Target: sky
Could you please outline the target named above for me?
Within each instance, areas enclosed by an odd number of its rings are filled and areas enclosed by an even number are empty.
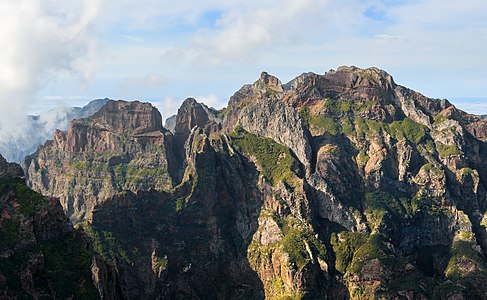
[[[216,108],[224,107],[230,96],[244,84],[254,82],[262,71],[266,71],[286,82],[304,72],[323,73],[342,65],[353,65],[364,68],[374,66],[384,69],[393,76],[396,82],[434,98],[446,98],[470,113],[487,114],[487,1],[469,0],[458,1],[446,0],[228,0],[171,1],[162,0],[0,0],[0,134],[21,129],[24,116],[59,106],[81,106],[96,98],[104,98],[149,101],[156,105],[164,117],[174,114],[182,101],[189,96]]]

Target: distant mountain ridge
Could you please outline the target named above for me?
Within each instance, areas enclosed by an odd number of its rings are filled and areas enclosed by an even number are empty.
[[[69,123],[74,119],[83,118],[90,116],[100,109],[109,99],[101,99],[93,100],[83,107],[70,107],[56,108],[40,115],[28,116],[23,132],[17,132],[0,141],[0,152],[8,161],[19,162],[23,160],[25,156],[35,152],[38,145],[42,144],[47,140],[52,138],[54,130],[57,129],[65,130],[69,127]]]

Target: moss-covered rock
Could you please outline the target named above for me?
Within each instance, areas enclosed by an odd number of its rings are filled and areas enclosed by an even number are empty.
[[[294,185],[294,178],[300,173],[298,164],[288,148],[275,142],[268,138],[259,137],[253,134],[246,132],[242,128],[237,128],[231,136],[234,143],[241,151],[247,155],[254,157],[264,177],[273,185],[283,181],[290,185]]]

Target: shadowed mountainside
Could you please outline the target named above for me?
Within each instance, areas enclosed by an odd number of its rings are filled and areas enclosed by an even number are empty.
[[[108,262],[122,271],[128,298],[261,299],[303,298],[308,299],[403,299],[483,299],[487,293],[487,220],[486,189],[487,121],[459,110],[446,100],[431,99],[395,83],[391,75],[376,68],[341,67],[323,75],[304,73],[285,85],[264,71],[255,83],[245,85],[231,97],[225,110],[215,111],[192,99],[186,99],[175,117],[168,120],[169,130],[163,129],[159,112],[148,103],[111,101],[91,118],[75,120],[67,132],[60,132],[23,163],[28,185],[46,195],[59,197],[67,214],[81,225],[93,239],[95,250]]]

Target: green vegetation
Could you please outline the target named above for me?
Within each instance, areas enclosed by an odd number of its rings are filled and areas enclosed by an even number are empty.
[[[113,179],[117,184],[122,185],[126,183],[132,183],[134,184],[140,181],[144,180],[148,177],[154,178],[157,177],[166,176],[169,174],[165,168],[150,168],[129,164],[120,164],[115,166],[110,166],[109,169],[113,175]]]
[[[119,173],[122,174],[120,175],[125,174],[126,178],[126,182],[131,183],[135,183],[138,181],[146,179],[148,177],[154,178],[155,177],[163,176],[167,176],[168,174],[167,170],[163,168],[156,168],[150,169],[141,167],[131,166],[127,166],[125,173]]]
[[[364,119],[360,117],[355,117],[354,121],[357,129],[358,129],[356,132],[356,137],[360,139],[364,139],[366,138],[366,134],[368,131],[368,127]]]
[[[434,117],[434,125],[439,124],[447,120],[447,117],[446,117],[440,113],[438,114]]]
[[[370,158],[363,149],[358,154],[356,158],[357,165],[361,168],[364,168],[369,160]]]
[[[89,251],[85,249],[81,241],[72,237],[69,237],[65,239],[56,241],[45,241],[40,244],[40,248],[44,254],[46,272],[38,279],[39,285],[49,282],[52,283],[55,290],[60,298],[68,298],[72,295],[77,299],[99,299],[98,293],[93,284],[91,277],[91,261],[92,257]]]
[[[66,299],[73,297],[77,299],[99,299],[98,293],[93,284],[91,277],[91,253],[85,249],[83,243],[71,235],[58,240],[51,240],[36,242],[29,239],[27,244],[20,230],[20,222],[21,218],[34,219],[34,214],[49,205],[47,198],[33,191],[26,186],[21,178],[0,180],[0,194],[13,193],[15,200],[19,205],[18,210],[9,218],[4,218],[0,224],[0,250],[14,250],[13,255],[8,258],[0,258],[0,272],[6,277],[6,282],[0,288],[14,294],[18,299],[31,299],[28,295],[24,294],[19,272],[24,269],[27,262],[37,255],[42,252],[44,259],[44,266],[33,276],[35,289],[49,294],[54,290],[57,298]]]
[[[151,168],[146,166],[146,161],[145,163],[141,157],[142,163],[138,159],[134,159],[127,163],[128,158],[121,159],[120,163],[113,165],[108,164],[110,160],[117,153],[109,152],[98,153],[94,152],[88,152],[83,155],[79,155],[74,162],[71,163],[71,170],[84,172],[82,176],[86,176],[92,179],[113,180],[114,183],[122,187],[126,184],[137,184],[146,180],[147,177],[161,177],[164,179],[168,179],[168,173],[166,168],[157,167]],[[145,150],[148,151],[158,153],[163,149],[161,145],[147,145]],[[81,177],[75,171],[76,176]],[[121,145],[125,144],[121,141]]]
[[[300,116],[302,120],[306,126],[310,127],[310,129],[320,129],[324,132],[327,132],[333,135],[338,135],[341,131],[341,127],[333,118],[324,116],[325,115],[319,114],[315,115],[310,113],[309,107],[302,107],[300,110]]]
[[[277,300],[299,300],[303,299],[303,295],[301,294],[296,294],[294,295],[286,295],[278,297],[277,296]]]
[[[291,261],[295,262],[298,269],[302,269],[311,259],[306,246],[307,244],[312,253],[322,259],[325,260],[327,256],[327,251],[325,246],[310,229],[308,225],[299,220],[298,220],[291,216],[287,216],[286,218],[275,218],[283,233],[284,237],[282,243],[285,252],[289,254]]]
[[[389,213],[395,218],[400,218],[406,215],[407,211],[401,202],[396,198],[389,194],[384,192],[377,191],[375,192],[366,193],[365,198],[365,210],[364,212],[371,228],[375,228],[379,226],[385,213]]]
[[[440,156],[440,157],[445,158],[450,156],[454,156],[461,155],[462,153],[459,148],[455,145],[446,145],[439,143],[437,145],[438,152]]]
[[[309,255],[306,248],[305,242],[306,236],[304,232],[298,230],[293,228],[286,233],[282,242],[283,243],[284,251],[289,254],[291,261],[295,262],[298,268],[299,269],[303,268],[309,260]]]
[[[337,116],[352,112],[362,112],[370,110],[373,106],[379,104],[379,102],[375,100],[361,100],[339,99],[332,99],[328,98],[324,100],[322,108],[331,114]]]
[[[156,258],[156,264],[155,264],[157,268],[164,269],[166,268],[168,261],[167,256],[163,256],[165,257]]]
[[[418,144],[427,139],[428,128],[425,126],[415,122],[408,118],[406,118],[400,121],[395,121],[390,124],[385,123],[374,120],[366,120],[360,117],[355,117],[355,123],[358,127],[357,137],[363,138],[367,135],[372,135],[380,133],[385,132],[389,133],[394,139],[398,140],[405,139],[414,144]]]
[[[86,233],[90,236],[93,242],[93,246],[94,250],[106,260],[111,260],[117,257],[129,264],[132,263],[127,253],[124,249],[120,243],[115,237],[112,232],[104,231],[99,231],[94,227],[86,223],[81,225]]]
[[[313,114],[307,106],[300,109],[300,116],[305,125],[316,131],[320,130],[335,135],[342,133],[348,135],[355,131],[354,122],[358,130],[357,133],[357,138],[364,138],[368,135],[376,135],[386,131],[396,140],[406,139],[412,143],[418,144],[427,138],[428,128],[408,118],[399,121],[395,121],[390,124],[370,119],[364,119],[358,116],[353,117],[353,115],[346,112],[359,112],[370,109],[378,102],[370,101],[363,102],[357,101],[330,99],[326,99],[322,107],[323,111]]]
[[[422,141],[425,136],[427,131],[427,127],[415,122],[408,118],[403,119],[405,120],[399,121],[395,121],[389,125],[391,135],[396,139],[405,138],[412,143],[418,144]]]
[[[167,174],[167,170],[163,168],[155,168],[151,169],[132,166],[127,167],[127,176],[134,177],[144,178],[147,177],[154,177],[158,176],[165,175]]]
[[[14,189],[15,187],[15,195],[20,205],[20,212],[25,215],[33,215],[38,208],[47,204],[47,198],[36,192],[32,190],[28,187],[22,182],[15,184]]]
[[[426,172],[431,173],[431,172],[435,174],[436,175],[440,176],[444,174],[444,172],[440,169],[437,168],[434,164],[430,163],[429,163],[422,166],[421,169],[422,170]]]
[[[412,198],[409,204],[410,206],[409,210],[415,213],[421,212],[426,214],[431,217],[437,217],[443,215],[447,213],[447,209],[443,208],[436,202],[431,199],[428,195],[424,195],[420,193]]]
[[[353,274],[357,274],[362,269],[366,262],[375,259],[379,259],[380,263],[386,267],[391,268],[400,267],[400,261],[392,255],[390,249],[385,245],[384,241],[384,237],[380,234],[371,234],[365,243],[357,249],[358,250],[354,253],[352,261],[350,265],[347,269],[347,271]]]
[[[88,164],[87,161],[86,161],[78,160],[80,161],[76,161],[71,164],[71,167],[78,170],[86,170],[88,168]]]
[[[266,298],[273,300],[298,300],[302,299],[303,296],[300,294],[291,294],[286,291],[284,283],[281,278],[277,277],[277,278],[269,280],[266,283],[267,289]]]
[[[267,257],[269,257],[271,247],[263,245],[256,241],[252,240],[247,249],[247,255],[250,265],[255,269],[259,268],[261,265],[263,259]]]
[[[18,178],[13,179],[6,179],[0,180],[0,193],[5,194],[9,191],[13,191],[16,199],[20,206],[20,212],[26,216],[31,215],[40,208],[46,206],[48,202],[47,198],[36,192],[32,190],[26,186],[22,179]]]
[[[331,237],[331,244],[336,257],[335,266],[338,271],[344,274],[351,263],[353,258],[354,253],[367,241],[369,234],[365,233],[343,231],[337,234],[333,233]]]
[[[451,257],[449,261],[448,265],[445,271],[445,275],[449,277],[458,278],[464,276],[459,268],[459,260],[463,258],[475,264],[480,266],[485,265],[486,262],[482,255],[474,249],[474,243],[467,241],[454,241],[451,251]]]
[[[72,163],[71,166],[73,169],[81,171],[86,171],[105,172],[109,172],[110,168],[108,164],[109,163],[95,161],[93,160],[88,160],[84,158],[80,158],[80,160],[78,160]]]
[[[428,137],[425,142],[424,144],[426,149],[430,154],[434,154],[435,153],[436,145],[434,141],[429,137]]]
[[[185,208],[186,202],[184,197],[183,197],[176,199],[175,207],[175,211],[178,212]]]
[[[357,129],[356,134],[357,138],[364,139],[368,136],[376,136],[381,134],[384,132],[389,132],[389,125],[385,123],[374,120],[364,119],[360,117],[355,117],[355,124]]]
[[[389,127],[389,125],[383,122],[375,121],[377,120],[372,120],[366,119],[365,122],[367,126],[367,133],[369,134],[373,134],[385,132],[390,132]]]
[[[309,126],[311,118],[310,111],[308,107],[304,106],[300,109],[299,114],[301,119],[306,126]]]
[[[400,291],[409,291],[420,292],[426,295],[430,298],[432,297],[432,294],[435,283],[433,278],[425,276],[418,271],[413,271],[413,272],[397,277],[393,278],[389,283],[385,284],[385,286],[389,293],[395,294],[395,292]]]
[[[254,156],[259,166],[264,177],[273,185],[274,185],[282,180],[288,184],[293,185],[294,178],[296,177],[297,163],[288,148],[275,142],[271,139],[257,136],[253,134],[246,132],[242,128],[237,128],[231,135],[231,137],[237,147],[246,154],[249,155]]]
[[[352,122],[349,117],[341,117],[339,121],[341,129],[341,132],[346,135],[350,135],[354,130],[354,126]]]
[[[345,113],[351,110],[352,106],[352,102],[348,100],[343,100],[326,98],[323,104],[323,108],[328,112],[336,115],[341,113]]]
[[[326,117],[322,115],[312,115],[310,121],[310,126],[313,127],[321,129],[325,132],[327,132],[331,134],[332,135],[336,135],[340,133],[341,131],[340,125],[332,118],[330,117]]]
[[[262,245],[255,241],[251,242],[247,250],[250,263],[255,268],[259,268],[260,265],[269,258],[274,249],[279,248],[282,244],[282,248],[289,256],[290,261],[294,263],[299,271],[311,261],[310,253],[314,260],[318,258],[324,261],[328,260],[328,253],[325,245],[318,237],[309,224],[297,219],[291,215],[281,217],[267,211],[262,211],[260,217],[272,217],[281,230],[283,237],[281,241],[268,245]]]

